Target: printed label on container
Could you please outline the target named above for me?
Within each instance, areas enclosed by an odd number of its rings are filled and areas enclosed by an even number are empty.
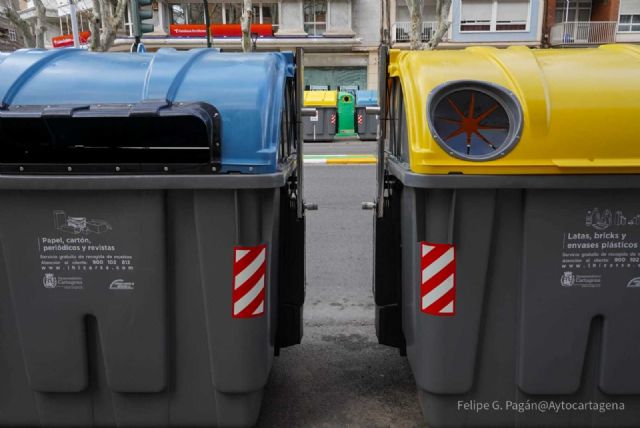
[[[561,262],[562,274],[559,280],[560,286],[568,288],[599,288],[603,286],[603,275],[616,272],[616,278],[620,275],[625,278],[625,287],[632,288],[640,287],[640,278],[638,274],[640,267],[640,213],[629,213],[614,207],[594,207],[586,210],[584,217],[584,224],[571,231],[563,233],[563,241]]]
[[[135,269],[133,256],[125,253],[120,252],[117,245],[108,241],[108,234],[112,229],[111,224],[105,220],[78,216],[70,216],[63,211],[57,210],[53,212],[54,233],[37,237],[37,246],[39,254],[40,268],[43,273],[43,286],[48,289],[80,290],[85,288],[87,275],[98,272],[105,273],[112,272],[116,275],[124,276],[105,283],[105,287],[111,290],[134,290],[134,283],[124,279],[127,273],[132,273]],[[99,235],[99,242],[95,242]]]

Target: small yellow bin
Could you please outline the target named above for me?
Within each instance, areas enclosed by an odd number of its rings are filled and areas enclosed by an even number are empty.
[[[304,91],[304,107],[337,107],[337,91]]]

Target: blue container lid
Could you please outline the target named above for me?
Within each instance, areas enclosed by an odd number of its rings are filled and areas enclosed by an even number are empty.
[[[136,103],[146,100],[165,100],[172,103],[203,102],[211,104],[219,110],[222,121],[222,171],[269,173],[277,171],[285,82],[286,78],[294,75],[293,55],[286,53],[222,53],[213,49],[196,49],[189,51],[177,51],[173,49],[161,49],[155,53],[132,54],[128,53],[93,53],[78,49],[46,50],[23,50],[7,55],[0,53],[0,98],[3,108],[13,105],[86,104],[121,104]]]
[[[378,106],[378,92],[374,90],[357,90],[356,93],[356,107],[374,106]]]

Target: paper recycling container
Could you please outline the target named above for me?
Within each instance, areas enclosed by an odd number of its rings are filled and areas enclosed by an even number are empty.
[[[303,116],[304,130],[304,141],[332,141],[336,133],[337,125],[337,91],[313,91],[304,91],[304,107],[316,107],[316,116]]]
[[[362,140],[376,140],[377,138],[379,119],[378,115],[366,115],[366,107],[378,107],[378,95],[376,90],[358,90],[356,93],[356,114],[357,118],[356,123],[356,130],[361,141]]]
[[[640,420],[640,199],[640,47],[613,45],[586,49],[471,48],[459,51],[391,51],[384,86],[390,88],[384,181],[379,182],[384,199],[376,217],[375,272],[376,327],[380,342],[401,348],[406,353],[417,384],[424,417],[431,427],[637,427]]]
[[[153,54],[89,53],[82,50],[68,49],[52,51],[24,50],[0,58],[0,277],[0,426],[106,426],[139,427],[242,426],[255,424],[274,354],[279,348],[300,342],[302,300],[304,296],[304,219],[297,216],[293,199],[296,190],[295,69],[291,54],[271,53],[243,55],[204,49],[181,52],[164,48]]]

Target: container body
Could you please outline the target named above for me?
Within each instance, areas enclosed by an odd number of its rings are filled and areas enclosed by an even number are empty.
[[[379,115],[371,115],[366,113],[366,107],[356,107],[356,129],[358,136],[360,140],[369,141],[373,141],[377,139],[377,135],[379,123]]]
[[[277,319],[280,189],[145,189],[43,189],[39,190],[1,189],[0,238],[2,245],[0,288],[3,304],[0,340],[3,344],[0,388],[2,399],[1,426],[245,426],[255,423],[274,354],[274,344]],[[232,316],[232,293],[234,289],[234,248],[265,245],[264,314],[253,318],[237,319]]]
[[[602,188],[592,187],[563,182],[561,176],[542,187],[525,183],[504,185],[508,180],[495,179],[495,187],[469,188],[452,178],[443,188],[437,184],[426,187],[404,186],[398,196],[401,217],[402,267],[401,309],[406,352],[417,383],[423,413],[430,427],[568,427],[634,427],[640,418],[640,370],[637,365],[640,349],[636,344],[640,336],[637,285],[640,280],[639,246],[640,182],[637,176],[621,177]],[[455,246],[455,316],[435,316],[423,312],[420,242]],[[538,411],[534,406],[548,403],[598,403],[584,410]],[[478,411],[462,408],[460,403],[490,403],[491,409]],[[617,410],[601,411],[606,406],[624,406]]]
[[[334,107],[316,107],[316,116],[303,116],[304,128],[304,141],[317,141],[326,142],[333,141],[337,130],[337,109]]]

